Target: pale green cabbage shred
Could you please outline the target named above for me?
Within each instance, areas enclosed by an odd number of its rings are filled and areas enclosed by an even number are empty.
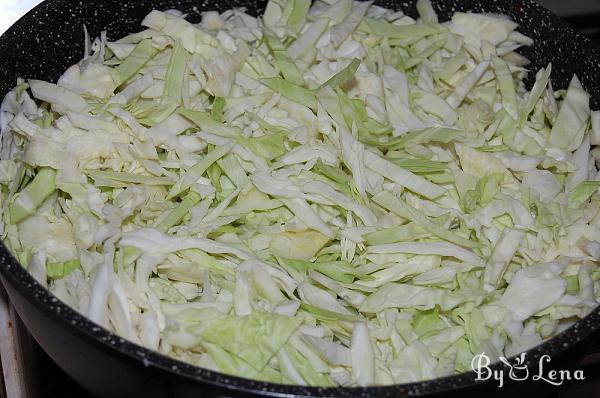
[[[472,356],[484,352],[493,359],[523,352],[571,326],[595,307],[599,296],[600,222],[599,207],[600,113],[590,111],[590,99],[575,76],[567,90],[554,91],[550,79],[551,65],[537,73],[531,91],[526,89],[527,60],[516,51],[533,41],[518,32],[516,24],[504,16],[456,13],[450,21],[440,22],[429,0],[418,0],[418,19],[365,2],[338,0],[271,0],[260,19],[239,10],[203,13],[201,23],[191,24],[179,11],[152,11],[142,23],[146,30],[109,43],[105,35],[86,45],[85,59],[68,69],[56,84],[24,79],[2,101],[0,169],[3,241],[21,263],[57,297],[97,323],[131,341],[201,367],[249,378],[287,384],[361,386],[413,382],[470,370]]]

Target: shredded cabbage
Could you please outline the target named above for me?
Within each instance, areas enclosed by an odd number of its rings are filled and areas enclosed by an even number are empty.
[[[200,24],[189,23],[181,13],[153,11],[142,22],[147,29],[110,43],[104,35],[88,45],[84,59],[66,71],[57,84],[20,79],[1,105],[0,191],[3,242],[23,265],[61,300],[106,328],[134,342],[201,367],[253,379],[304,385],[364,386],[410,382],[468,371],[474,354],[511,355],[530,348],[576,322],[598,305],[600,272],[599,157],[594,145],[600,144],[600,112],[590,111],[589,96],[576,76],[566,91],[553,91],[550,65],[538,72],[532,90],[526,90],[524,60],[515,51],[533,41],[517,32],[517,24],[504,16],[458,13],[442,24],[428,0],[417,1],[418,19],[364,2],[341,0],[270,0],[263,17],[256,18],[239,9],[204,13]]]

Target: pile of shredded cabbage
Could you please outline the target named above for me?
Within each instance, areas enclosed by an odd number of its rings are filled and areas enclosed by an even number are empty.
[[[330,0],[270,0],[263,17],[257,19],[239,10],[202,13],[202,23],[192,24],[178,11],[152,11],[142,23],[147,29],[110,43],[105,36],[86,43],[85,58],[65,72],[56,84],[35,80],[21,80],[2,102],[0,170],[3,242],[29,271],[63,301],[101,325],[134,342],[198,366],[248,378],[304,385],[366,386],[418,381],[470,370],[473,355],[482,352],[493,358],[518,354],[570,326],[598,305],[600,270],[599,174],[600,112],[590,112],[589,97],[575,76],[567,90],[554,91],[549,79],[552,66],[538,72],[530,92],[524,85],[527,61],[515,51],[533,41],[516,31],[517,24],[502,16],[458,13],[442,24],[428,0],[417,1],[418,19],[365,2]]]

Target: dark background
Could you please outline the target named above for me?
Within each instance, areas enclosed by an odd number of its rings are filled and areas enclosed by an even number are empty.
[[[599,49],[600,47],[600,0],[535,0],[566,20],[573,26],[582,32],[594,42]]]

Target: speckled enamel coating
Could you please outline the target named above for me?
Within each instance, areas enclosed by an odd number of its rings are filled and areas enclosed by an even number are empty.
[[[277,385],[228,376],[186,364],[128,342],[86,319],[62,303],[34,280],[10,255],[4,246],[0,244],[0,272],[11,294],[24,297],[30,305],[44,311],[45,316],[78,338],[78,344],[89,345],[106,352],[133,369],[143,369],[157,378],[157,383],[168,386],[163,390],[144,396],[204,396],[208,394],[231,395],[373,397],[421,396],[443,393],[462,396],[473,395],[486,386],[475,381],[473,372],[417,383],[394,386],[365,388],[316,388]],[[83,34],[82,25],[86,25],[93,38],[106,28],[109,38],[115,39],[128,33],[140,30],[140,21],[152,8],[163,9],[176,8],[188,13],[190,21],[198,21],[201,10],[224,10],[234,7],[245,7],[252,14],[260,13],[264,9],[265,1],[223,0],[210,1],[174,0],[79,0],[48,0],[29,13],[0,38],[0,99],[15,83],[17,77],[56,80],[69,65],[78,61],[83,53]],[[434,0],[434,6],[441,16],[447,18],[457,11],[500,13],[509,15],[521,25],[520,31],[536,40],[536,45],[521,52],[532,61],[530,68],[535,70],[553,62],[553,87],[565,89],[574,72],[580,77],[585,88],[591,93],[593,107],[600,110],[600,56],[588,41],[551,13],[535,3],[525,0]],[[583,356],[582,348],[597,339],[600,326],[600,309],[596,309],[588,316],[554,338],[527,352],[527,364],[534,369],[542,355],[549,354],[553,357],[575,358]],[[400,9],[415,17],[414,1],[376,1],[387,8]],[[523,393],[526,384],[519,384],[500,391],[493,386],[486,395]],[[66,368],[65,358],[55,358],[61,367]],[[106,380],[114,384],[128,380]],[[502,369],[504,365],[496,364],[492,369]],[[32,314],[20,314],[27,320]],[[44,331],[34,331],[34,336]]]

